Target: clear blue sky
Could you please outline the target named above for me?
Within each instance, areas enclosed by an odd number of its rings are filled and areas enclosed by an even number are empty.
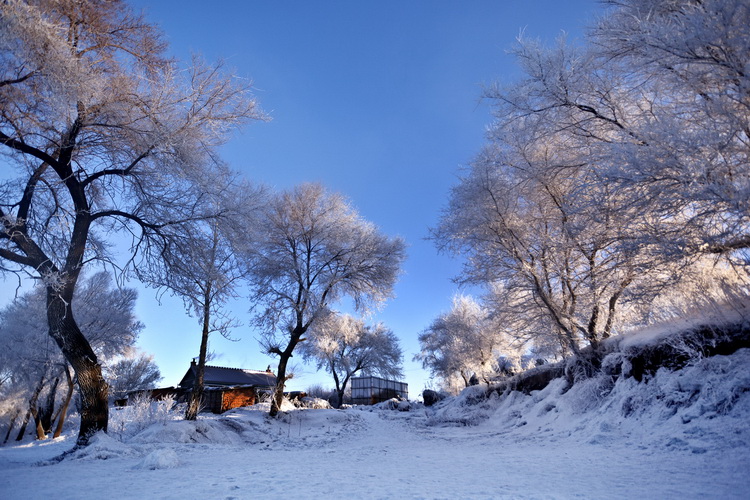
[[[467,164],[481,147],[490,118],[488,104],[480,99],[483,85],[496,81],[511,81],[520,74],[512,57],[506,53],[522,29],[526,35],[551,42],[563,32],[576,39],[603,8],[594,0],[396,1],[218,1],[208,4],[202,0],[138,0],[131,3],[165,31],[172,55],[186,61],[193,51],[212,61],[222,57],[238,76],[252,79],[260,104],[273,121],[251,124],[237,134],[223,150],[224,159],[251,179],[282,189],[314,180],[349,197],[362,215],[390,235],[400,235],[408,242],[408,258],[394,298],[371,321],[383,321],[400,337],[405,354],[405,380],[415,398],[430,378],[411,358],[419,350],[417,335],[441,312],[447,310],[457,288],[450,280],[460,271],[460,261],[438,254],[428,237],[428,228],[436,224],[461,165]],[[159,307],[151,290],[142,290],[137,313],[146,326],[138,344],[154,355],[168,385],[177,384],[199,347],[198,321],[187,317],[179,300],[166,298]],[[235,330],[236,343],[214,338],[211,348],[220,356],[212,364],[259,369],[276,362],[261,353],[253,331],[247,326]],[[303,365],[288,387],[301,390],[316,382],[332,387],[329,376]],[[247,302],[239,301],[233,307],[240,319],[246,319]]]

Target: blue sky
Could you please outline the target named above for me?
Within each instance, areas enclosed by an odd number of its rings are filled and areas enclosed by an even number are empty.
[[[436,224],[461,167],[471,161],[484,142],[484,130],[491,120],[488,103],[481,100],[482,87],[494,81],[509,82],[520,75],[513,58],[506,53],[522,29],[526,35],[551,42],[563,32],[575,39],[603,8],[594,1],[529,0],[463,1],[216,1],[208,8],[205,1],[139,0],[130,2],[165,31],[171,54],[184,61],[195,51],[210,61],[222,58],[239,77],[252,79],[260,104],[273,120],[248,125],[223,148],[224,160],[251,179],[283,190],[301,182],[316,181],[347,196],[364,217],[378,225],[385,234],[402,236],[408,243],[408,258],[394,298],[370,321],[382,321],[400,337],[405,354],[405,380],[410,386],[410,395],[415,398],[428,383],[429,375],[410,359],[419,350],[417,336],[441,312],[447,310],[457,287],[450,281],[461,270],[458,259],[438,254],[428,237],[428,228]],[[196,319],[187,317],[179,300],[165,297],[159,306],[152,290],[141,290],[137,314],[146,325],[138,344],[154,355],[168,385],[177,384],[199,347],[199,328]],[[211,364],[262,369],[275,361],[261,353],[250,326],[235,329],[236,343],[216,337],[211,346],[218,356]],[[315,383],[333,386],[329,376],[302,365],[288,387],[302,390]],[[241,299],[232,305],[236,315],[247,324],[248,303]]]

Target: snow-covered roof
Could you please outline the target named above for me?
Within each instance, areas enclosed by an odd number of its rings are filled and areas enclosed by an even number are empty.
[[[205,365],[204,386],[237,386],[241,385],[250,386],[271,387],[275,385],[276,381],[276,377],[272,372]],[[180,383],[180,387],[192,387],[195,378],[197,373],[197,365],[193,362]]]

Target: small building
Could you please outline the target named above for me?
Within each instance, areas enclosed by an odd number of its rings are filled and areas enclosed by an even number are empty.
[[[204,373],[204,392],[202,404],[205,410],[215,413],[222,413],[233,408],[255,405],[260,394],[273,391],[276,383],[276,376],[270,370],[262,371],[223,367],[206,365]],[[197,377],[197,366],[194,359],[185,375],[179,383],[179,387],[184,393],[187,400]]]
[[[214,413],[222,413],[233,408],[255,405],[260,395],[264,393],[272,393],[276,383],[276,375],[269,370],[262,371],[213,366],[207,365],[204,372],[204,391],[202,401],[202,411],[210,411]],[[177,387],[133,391],[127,394],[129,399],[146,394],[153,400],[162,399],[166,397],[174,397],[176,402],[184,403],[189,400],[197,374],[197,365],[193,359],[189,368]],[[120,405],[127,404],[126,400],[115,402]]]
[[[372,376],[366,376],[362,377],[352,377],[351,382],[352,400],[353,404],[368,405],[376,404],[393,398],[408,399],[408,384],[400,382]]]

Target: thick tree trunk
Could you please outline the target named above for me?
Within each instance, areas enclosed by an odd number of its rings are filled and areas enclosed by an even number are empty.
[[[344,389],[340,383],[334,362],[330,362],[329,367],[333,375],[337,397],[337,403],[336,408],[340,408],[343,403],[343,399]]]
[[[344,403],[344,397],[345,389],[339,389],[341,390],[337,390],[337,394],[338,400],[337,408],[341,408],[341,407]]]
[[[43,427],[40,416],[38,411],[32,411],[35,420],[36,426],[37,440],[45,440],[47,436]]]
[[[48,287],[47,298],[47,311],[50,336],[55,340],[68,362],[73,368],[77,378],[81,403],[81,420],[77,445],[85,446],[92,435],[100,431],[107,432],[108,418],[108,386],[102,375],[102,370],[96,356],[89,343],[80,330],[73,316],[71,304],[72,298],[72,287],[68,297],[61,297],[61,293]]]
[[[196,420],[201,407],[204,389],[205,361],[205,355],[202,353],[199,357],[199,362],[196,368],[196,375],[189,402],[188,403],[185,415],[185,420]]]
[[[302,326],[301,320],[298,319],[298,324],[291,333],[290,341],[287,347],[284,351],[273,351],[280,356],[277,373],[276,384],[272,398],[269,415],[273,417],[279,413],[283,400],[283,396],[285,384],[288,378],[286,374],[289,360],[292,356],[293,351],[297,344],[303,340],[302,337],[306,331],[307,327]]]
[[[70,402],[71,402],[74,390],[74,383],[67,366],[64,369],[67,381],[68,388],[64,402],[60,408],[55,431],[53,435],[53,439],[60,437],[69,406]]]
[[[283,395],[286,378],[286,373],[287,365],[290,355],[286,355],[287,350],[280,355],[280,360],[278,365],[276,381],[269,414],[271,417],[275,417],[279,413],[283,400]]]

